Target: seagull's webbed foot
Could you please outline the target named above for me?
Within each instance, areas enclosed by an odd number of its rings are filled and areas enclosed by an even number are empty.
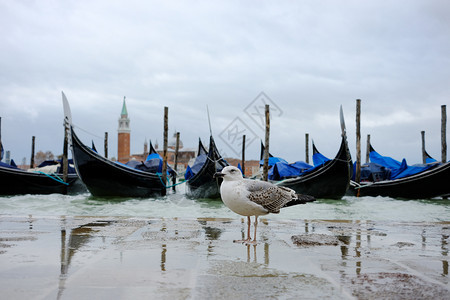
[[[246,238],[248,239],[238,240],[233,240],[233,243],[237,243],[246,244],[250,242],[251,242],[251,238]]]
[[[255,216],[255,226],[254,239],[252,240],[250,236],[250,232],[251,222],[250,216],[247,216],[248,222],[247,235],[247,239],[239,240],[233,240],[234,243],[241,243],[247,245],[257,245],[256,236],[256,231],[258,222],[257,220],[258,216]]]

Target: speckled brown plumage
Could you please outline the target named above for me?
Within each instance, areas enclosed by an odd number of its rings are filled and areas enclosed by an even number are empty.
[[[271,213],[279,213],[281,208],[285,206],[289,202],[297,199],[295,192],[290,189],[283,187],[273,186],[273,185],[263,189],[249,193],[248,198],[252,201],[262,206],[266,209]]]

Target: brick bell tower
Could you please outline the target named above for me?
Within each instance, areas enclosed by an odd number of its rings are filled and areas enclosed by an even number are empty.
[[[119,122],[118,133],[118,162],[125,163],[129,161],[130,157],[130,120],[128,116],[125,99],[124,97],[122,110],[121,115],[118,121]]]

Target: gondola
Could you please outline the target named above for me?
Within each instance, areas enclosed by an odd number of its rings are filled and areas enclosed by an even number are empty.
[[[204,147],[200,139],[199,142],[199,146],[196,160],[192,166],[188,166],[185,176],[187,191],[186,193],[189,198],[206,198],[215,199],[220,197],[220,189],[221,179],[217,179],[213,177],[215,173],[221,171],[224,167],[229,165],[221,156],[216,147],[213,137],[211,135],[208,152]]]
[[[116,162],[111,161],[101,156],[90,148],[83,144],[75,133],[72,123],[70,108],[68,101],[63,92],[62,94],[66,124],[67,123],[69,127],[69,141],[77,173],[89,191],[93,196],[104,197],[146,197],[166,194],[166,187],[162,180],[161,175],[156,172],[151,172],[139,170]]]
[[[68,174],[67,182],[63,182],[63,174],[59,172],[57,173],[46,173],[39,171],[27,171],[5,163],[0,163],[0,195],[13,195],[36,194],[51,194],[55,193],[64,194],[71,193],[72,188],[78,179],[78,175],[74,173]]]
[[[343,116],[342,107],[341,108],[340,113],[342,137],[340,147],[338,152],[334,159],[328,160],[324,159],[320,152],[314,147],[315,154],[321,158],[321,163],[312,168],[306,170],[298,176],[274,182],[278,185],[288,187],[300,194],[307,194],[319,199],[341,199],[346,193],[349,187],[351,177],[353,172],[351,156],[348,146],[344,120]]]
[[[427,154],[427,164],[408,167],[404,158],[401,163],[387,157],[384,157],[398,165],[399,167],[395,168],[390,165],[377,164],[381,167],[376,172],[372,172],[363,178],[359,184],[354,181],[351,182],[351,187],[349,190],[349,195],[362,196],[382,196],[394,198],[409,199],[426,199],[449,195],[450,193],[450,162],[438,163]],[[370,145],[370,156],[372,160],[382,163],[382,161],[376,159],[379,155]],[[371,168],[376,163],[372,163],[362,168],[362,174],[366,168]]]
[[[8,163],[1,162],[4,152],[3,146],[0,137],[0,195],[4,196],[9,195],[42,194],[54,194],[52,193],[64,194],[76,192],[81,189],[74,187],[78,180],[78,176],[70,166],[68,166],[68,172],[66,181],[64,181],[62,169],[61,167],[62,163],[61,161],[46,161],[41,164],[35,169],[25,170],[17,167],[13,159]]]
[[[334,159],[329,160],[320,165],[307,170],[299,176],[275,182],[278,185],[288,187],[300,194],[305,194],[313,196],[318,199],[341,199],[346,193],[349,186],[352,173],[352,164],[347,142],[346,136],[343,135],[340,147],[338,152]]]

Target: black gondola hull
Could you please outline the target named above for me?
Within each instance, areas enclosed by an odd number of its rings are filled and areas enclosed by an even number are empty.
[[[166,194],[166,188],[158,174],[150,173],[141,171],[117,164],[99,155],[83,144],[72,130],[72,148],[74,161],[77,172],[89,191],[93,196],[106,197],[146,197]]]
[[[213,137],[211,135],[208,156],[208,157],[201,169],[196,175],[186,181],[187,189],[187,195],[189,198],[202,199],[215,199],[220,198],[220,186],[222,182],[222,178],[214,178],[215,173],[220,171],[229,164],[226,161],[222,159],[215,145]],[[206,152],[203,147],[199,140],[199,155],[201,151]]]
[[[57,179],[52,178],[48,175],[22,170],[0,167],[0,195],[13,195],[36,194],[51,194],[55,193],[64,194],[70,192],[71,188],[79,178],[76,174],[68,174],[68,186]],[[62,179],[62,173],[57,175]]]
[[[188,190],[187,193],[188,197],[192,198],[203,199],[205,198],[216,199],[220,197],[220,185],[223,179],[219,178],[212,178],[217,171],[215,164],[212,162],[202,170],[203,172],[191,180],[188,181],[187,186]]]
[[[446,195],[450,193],[450,163],[446,163],[437,167],[418,174],[394,180],[376,182],[374,183],[362,183],[361,186],[353,185],[349,191],[351,191],[352,195],[361,196],[382,196],[394,198],[413,199],[427,199]]]
[[[350,154],[347,143],[346,136],[343,136],[340,148],[335,158],[327,162],[322,166],[302,176],[277,182],[278,185],[288,187],[300,194],[307,194],[319,199],[341,199],[346,193],[349,187],[352,174],[352,163]]]

